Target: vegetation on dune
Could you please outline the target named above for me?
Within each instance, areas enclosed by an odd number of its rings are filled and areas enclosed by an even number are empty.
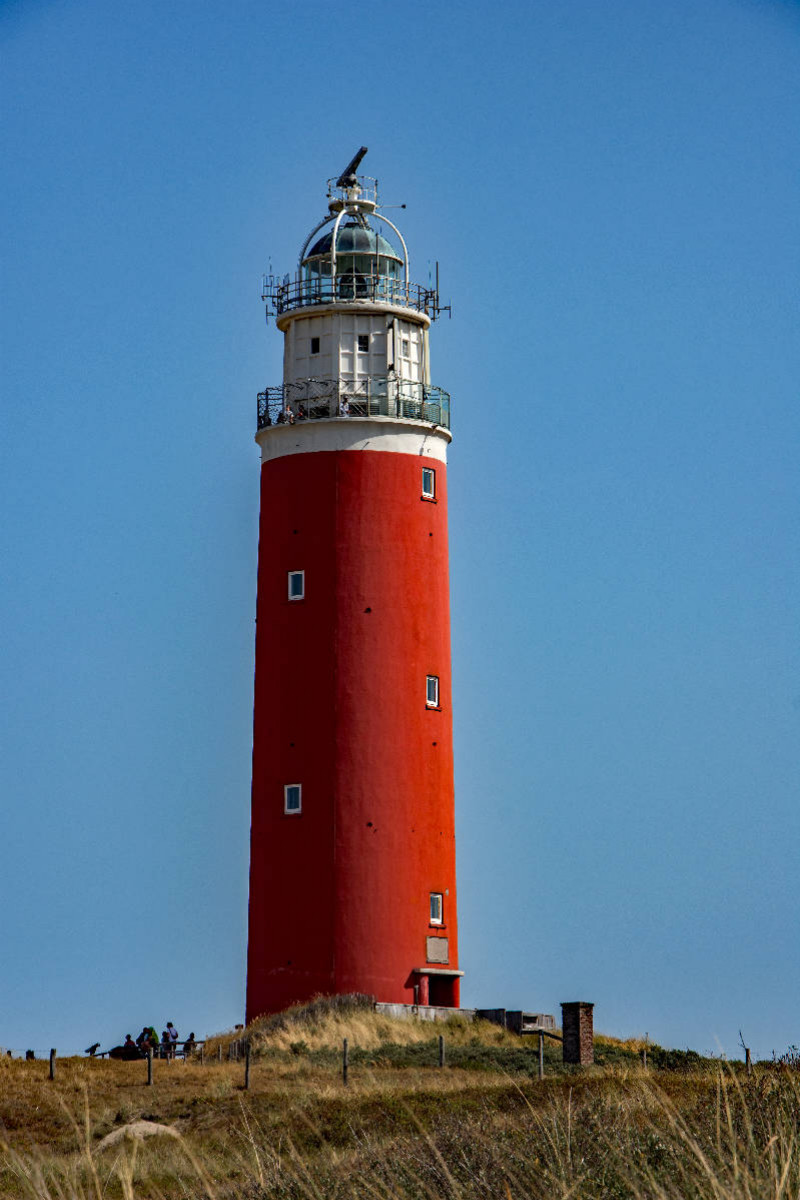
[[[800,1196],[800,1076],[793,1062],[760,1066],[748,1077],[742,1067],[649,1046],[647,1072],[640,1066],[641,1043],[597,1039],[597,1054],[606,1064],[585,1071],[563,1069],[558,1045],[550,1043],[545,1081],[533,1077],[536,1038],[519,1038],[498,1027],[456,1020],[440,1025],[386,1018],[357,1001],[349,1005],[325,1001],[257,1022],[247,1031],[258,1051],[245,1092],[242,1063],[156,1063],[154,1087],[146,1087],[145,1064],[77,1059],[59,1061],[55,1082],[47,1080],[47,1063],[0,1061],[0,1195],[31,1200],[210,1197],[220,1200],[335,1200],[356,1197],[412,1200],[447,1197],[453,1200],[567,1200],[639,1200],[754,1200]],[[337,1069],[341,1035],[352,1046],[350,1085],[344,1088]],[[440,1070],[434,1053],[441,1031],[447,1039],[447,1069]]]

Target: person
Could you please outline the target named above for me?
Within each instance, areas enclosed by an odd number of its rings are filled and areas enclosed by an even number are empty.
[[[276,417],[276,425],[282,424],[285,422],[285,418],[284,411],[280,410]]]
[[[141,1032],[137,1037],[135,1044],[144,1055],[150,1047],[149,1043],[151,1031],[149,1027],[144,1026]]]
[[[169,1036],[170,1044],[170,1057],[175,1058],[175,1050],[179,1035],[177,1030],[172,1022],[167,1022],[167,1032]]]
[[[294,413],[289,404],[287,404],[284,411],[285,419],[290,425],[293,425],[295,421]]]
[[[300,404],[297,415],[299,420],[303,420],[306,419],[306,413],[304,407]]]
[[[170,1059],[170,1056],[172,1043],[168,1032],[165,1028],[162,1032],[160,1044],[160,1054],[162,1058]]]
[[[343,417],[350,417],[350,406],[347,394],[343,394],[339,407],[339,415]]]
[[[122,1051],[119,1057],[126,1060],[133,1060],[141,1057],[141,1053],[139,1049],[129,1033],[126,1036],[125,1041],[121,1049]]]
[[[184,1042],[183,1047],[184,1057],[185,1059],[192,1056],[195,1050],[196,1044],[194,1032],[190,1032],[189,1037]]]

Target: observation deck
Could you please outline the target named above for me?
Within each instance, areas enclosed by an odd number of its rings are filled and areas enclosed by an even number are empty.
[[[266,389],[258,394],[257,427],[259,431],[275,425],[300,421],[349,417],[389,417],[427,423],[450,430],[450,394],[440,388],[387,376],[372,376],[364,379],[305,379]]]
[[[409,283],[383,274],[359,274],[349,273],[335,277],[317,275],[310,278],[285,278],[281,281],[274,275],[264,276],[262,283],[262,300],[268,303],[276,316],[304,308],[363,302],[407,308],[425,313],[433,321],[441,311],[438,289]]]

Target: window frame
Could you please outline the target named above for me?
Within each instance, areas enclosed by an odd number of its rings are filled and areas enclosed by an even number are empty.
[[[435,501],[436,497],[436,471],[434,467],[422,467],[422,485],[421,498],[430,501]],[[426,475],[430,475],[432,483],[430,491],[426,490]]]
[[[444,927],[444,893],[431,892],[429,895],[429,923],[431,926]],[[434,915],[434,901],[438,899],[438,916]]]
[[[284,815],[293,816],[298,815],[302,813],[302,784],[298,783],[284,784]],[[297,807],[290,807],[289,802],[289,793],[297,788]]]
[[[358,333],[356,336],[356,347],[358,353],[369,353],[370,347],[370,338],[369,333]],[[366,343],[366,345],[362,345],[362,341]]]
[[[440,677],[435,675],[427,674],[426,678],[425,695],[426,707],[432,709],[440,709]],[[430,699],[431,685],[434,683],[435,699]]]
[[[295,602],[305,599],[305,571],[304,570],[289,570],[287,573],[287,597],[289,602]],[[301,589],[299,594],[293,594],[292,587],[292,582],[293,578],[299,576],[301,581]]]

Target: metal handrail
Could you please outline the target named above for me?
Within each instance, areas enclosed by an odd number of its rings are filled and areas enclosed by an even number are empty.
[[[441,311],[438,290],[404,282],[386,275],[369,275],[347,272],[333,277],[324,275],[307,278],[281,280],[273,275],[262,277],[262,299],[269,303],[276,316],[299,308],[357,302],[380,303],[422,311],[434,321]]]
[[[288,422],[345,417],[390,417],[420,421],[450,429],[450,394],[440,388],[387,376],[372,376],[362,379],[303,379],[267,389],[258,394],[257,425],[259,430]]]

